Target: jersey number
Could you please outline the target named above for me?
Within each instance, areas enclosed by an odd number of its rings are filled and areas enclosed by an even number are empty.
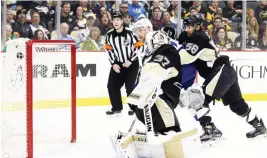
[[[196,44],[191,43],[187,43],[186,48],[185,49],[192,55],[194,55],[198,52],[199,48]]]
[[[170,63],[169,59],[165,56],[161,55],[156,55],[154,59],[154,62],[158,63],[164,68],[170,64]]]

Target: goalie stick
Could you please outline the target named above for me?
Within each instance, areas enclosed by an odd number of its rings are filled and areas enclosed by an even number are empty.
[[[155,87],[151,94],[147,104],[145,105],[143,110],[144,114],[145,126],[146,126],[147,138],[147,142],[151,142],[151,140],[155,140],[153,138],[155,135],[153,123],[151,109],[153,105],[156,101],[158,97],[158,87]]]

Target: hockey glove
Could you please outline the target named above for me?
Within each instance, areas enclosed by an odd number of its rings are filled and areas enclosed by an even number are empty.
[[[186,90],[187,91],[182,91],[180,95],[180,101],[179,105],[182,107],[188,107],[194,109],[200,109],[204,103],[205,97],[203,93],[202,88],[197,84],[193,84],[193,85]]]
[[[213,65],[213,68],[220,67],[225,64],[230,64],[229,57],[224,55],[223,55],[219,57],[215,60],[215,61]]]

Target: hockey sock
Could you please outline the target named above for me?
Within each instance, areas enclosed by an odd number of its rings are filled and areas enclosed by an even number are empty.
[[[257,116],[253,111],[251,108],[250,106],[248,110],[244,115],[241,116],[246,119],[246,123],[247,121],[250,125],[254,126],[253,125],[259,122],[259,120]]]

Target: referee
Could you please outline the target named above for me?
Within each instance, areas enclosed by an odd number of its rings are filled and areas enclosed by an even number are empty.
[[[123,24],[122,16],[120,12],[115,12],[112,16],[112,23],[114,28],[107,32],[105,42],[105,48],[109,55],[109,60],[112,66],[110,72],[108,80],[108,84],[107,86],[112,107],[112,108],[105,113],[108,115],[112,115],[118,113],[120,113],[123,108],[121,97],[121,87],[125,84],[127,96],[133,91],[139,68],[139,66],[136,53],[133,52],[137,49],[144,43],[138,41],[136,37],[133,35],[132,31],[125,27]],[[133,116],[134,112],[131,109],[131,105],[128,114]]]

